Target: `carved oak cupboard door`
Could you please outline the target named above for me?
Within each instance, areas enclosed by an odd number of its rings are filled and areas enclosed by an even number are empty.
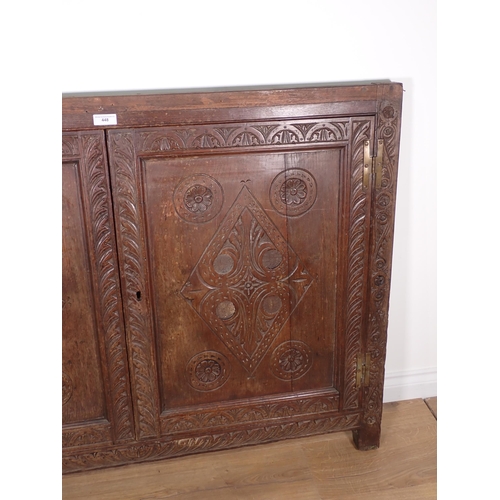
[[[401,84],[378,84],[346,86],[134,95],[67,97],[63,114],[64,249],[63,434],[67,447],[63,462],[66,472],[158,459],[334,431],[352,430],[356,447],[365,450],[379,446],[402,97]],[[97,130],[91,115],[113,114],[116,121]]]
[[[63,449],[69,456],[73,450],[99,443],[119,443],[132,439],[134,435],[119,281],[105,148],[103,132],[77,132],[63,134],[62,202],[63,229],[62,234],[63,268],[62,290],[63,354],[62,385]]]
[[[359,388],[356,384],[356,362],[362,343],[362,319],[364,315],[370,227],[370,191],[363,186],[364,142],[374,137],[374,117],[253,124],[232,124],[204,127],[111,130],[108,134],[118,244],[125,301],[125,319],[129,336],[132,388],[140,439],[190,432],[212,432],[223,426],[268,422],[282,415],[304,419],[313,408],[322,408],[324,412],[359,411]]]

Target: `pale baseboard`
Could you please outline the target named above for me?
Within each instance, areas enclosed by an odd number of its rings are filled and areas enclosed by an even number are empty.
[[[385,374],[384,394],[383,398],[384,402],[389,402],[421,398],[425,398],[437,396],[437,368],[428,368],[430,369],[412,370],[389,373]]]

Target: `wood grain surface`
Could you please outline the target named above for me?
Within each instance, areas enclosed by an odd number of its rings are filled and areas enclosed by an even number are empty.
[[[187,499],[191,500],[270,499],[286,499],[387,500],[423,500],[436,498],[436,419],[424,401],[419,399],[385,404],[383,410],[381,447],[376,450],[360,452],[353,447],[351,433],[346,432],[285,441],[271,444],[210,453],[157,462],[79,473],[63,477],[63,500],[144,500]]]

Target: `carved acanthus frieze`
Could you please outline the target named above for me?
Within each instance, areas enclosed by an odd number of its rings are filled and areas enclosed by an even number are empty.
[[[97,424],[63,428],[62,439],[62,448],[68,448],[78,446],[83,446],[93,444],[112,444],[111,431],[111,426],[109,422],[102,424]]]
[[[270,421],[274,419],[288,417],[293,418],[311,414],[330,412],[338,410],[339,395],[335,392],[327,394],[317,394],[287,399],[279,401],[259,402],[248,402],[245,406],[226,404],[216,408],[194,411],[189,409],[168,411],[162,415],[162,435],[182,433],[181,432],[217,427],[223,425],[235,425],[253,422]]]
[[[359,425],[359,414],[349,414],[351,415],[318,416],[304,420],[283,423],[269,424],[249,429],[215,433],[201,436],[161,441],[161,440],[150,441],[121,447],[108,447],[95,452],[65,453],[63,457],[63,472],[70,472],[126,463],[160,459],[205,451],[234,448],[245,445],[264,443],[275,440],[352,429]]]
[[[159,130],[140,132],[138,148],[141,152],[165,152],[178,150],[232,148],[295,144],[310,143],[330,143],[346,141],[348,137],[350,119],[339,119],[327,121],[303,121],[275,122],[240,124],[230,127],[213,126],[173,128],[163,128]]]

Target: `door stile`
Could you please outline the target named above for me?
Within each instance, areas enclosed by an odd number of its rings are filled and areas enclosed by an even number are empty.
[[[159,395],[154,336],[150,305],[150,287],[148,275],[145,241],[140,163],[135,150],[134,131],[113,130],[108,132],[111,179],[113,190],[116,227],[124,302],[124,311],[130,366],[137,439],[141,439],[158,436],[160,432],[159,417]]]
[[[353,432],[355,444],[360,449],[370,449],[379,447],[382,412],[384,381],[384,368],[386,353],[387,329],[394,226],[397,171],[399,152],[399,139],[401,123],[402,87],[398,85],[380,88],[377,103],[376,142],[383,139],[383,163],[381,171],[382,177],[372,182],[372,201],[371,205],[372,219],[370,239],[370,268],[367,282],[369,286],[367,296],[368,307],[366,333],[364,341],[364,353],[370,355],[369,374],[370,384],[362,387],[362,403],[364,410],[360,428]],[[380,153],[376,150],[374,156]]]

